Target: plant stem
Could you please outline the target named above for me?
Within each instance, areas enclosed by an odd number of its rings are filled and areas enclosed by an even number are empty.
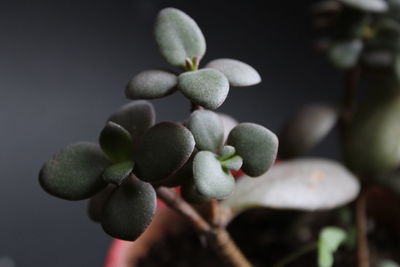
[[[358,267],[369,267],[370,265],[369,256],[369,252],[367,234],[367,225],[366,208],[368,192],[367,191],[363,191],[358,198],[356,204],[356,214],[357,236],[357,251]]]
[[[218,227],[211,225],[189,204],[176,194],[174,190],[164,187],[160,187],[156,189],[158,197],[169,207],[187,218],[195,228],[205,235],[210,245],[226,264],[233,267],[247,267],[252,266],[231,238],[229,234],[224,227]]]
[[[273,265],[273,267],[283,267],[297,259],[306,254],[309,253],[314,250],[317,249],[317,242],[314,242],[302,247],[298,250],[297,250],[286,256]]]

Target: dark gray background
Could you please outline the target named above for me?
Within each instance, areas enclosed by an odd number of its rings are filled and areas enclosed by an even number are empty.
[[[5,256],[12,258],[18,266],[101,266],[110,238],[86,217],[86,202],[69,202],[49,196],[38,186],[37,175],[41,166],[55,151],[72,142],[83,140],[95,140],[108,115],[119,106],[127,102],[122,91],[130,77],[141,70],[156,66],[167,67],[159,54],[152,38],[152,28],[155,15],[162,7],[173,6],[181,9],[191,15],[202,28],[207,40],[208,50],[204,62],[220,57],[230,57],[242,60],[254,66],[264,78],[262,84],[249,88],[232,88],[229,97],[220,110],[229,113],[241,121],[251,121],[262,124],[276,131],[293,111],[307,103],[316,101],[329,102],[336,101],[340,93],[340,75],[333,71],[311,48],[313,36],[310,23],[309,6],[312,1],[174,1],[148,0],[112,1],[0,0],[0,154],[0,257]],[[189,103],[181,96],[177,94],[155,102],[159,120],[183,120],[188,114]],[[329,156],[336,154],[332,148],[333,137],[324,148],[318,149]]]

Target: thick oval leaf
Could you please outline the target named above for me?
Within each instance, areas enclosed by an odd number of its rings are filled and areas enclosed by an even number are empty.
[[[172,93],[176,87],[177,83],[177,76],[170,72],[162,70],[146,70],[136,75],[128,84],[126,88],[125,93],[126,97],[130,99],[153,99],[162,97]]]
[[[44,190],[57,197],[69,200],[79,200],[91,197],[101,190],[106,185],[101,176],[104,170],[111,164],[98,145],[93,143],[85,142],[80,142],[68,146],[55,155],[52,159],[45,163],[40,172],[39,177],[39,181]]]
[[[155,213],[156,205],[156,194],[152,185],[141,181],[133,177],[129,178],[122,185],[115,190],[109,198],[103,209],[102,218],[102,226],[105,232],[115,238],[131,241],[136,240],[141,235],[151,222]]]
[[[241,167],[243,163],[243,159],[239,156],[238,157],[237,155],[230,158],[226,159],[222,161],[220,161],[222,166],[228,170],[238,171]]]
[[[182,73],[178,78],[178,87],[186,97],[187,97],[193,102],[208,109],[215,109],[219,107],[225,100],[228,94],[229,90],[229,83],[226,77],[220,72],[216,70],[212,69],[203,69],[198,71],[193,71]]]
[[[227,143],[235,148],[237,154],[243,158],[243,163],[242,170],[248,175],[254,177],[259,176],[267,171],[273,164],[276,158],[278,147],[278,139],[274,133],[262,126],[252,123],[241,123],[230,132]]]
[[[135,155],[135,172],[140,179],[150,182],[157,182],[167,177],[180,168],[188,160],[194,149],[195,143],[193,136],[189,130],[182,126],[182,125],[170,122],[162,122],[151,128],[144,136],[137,153]]]
[[[365,11],[376,12],[385,12],[387,9],[387,2],[383,0],[339,0],[343,3],[351,7]]]
[[[205,54],[206,48],[205,39],[200,29],[195,21],[182,11],[174,8],[165,8],[158,13],[155,25],[155,38],[161,53],[167,62],[175,66],[184,67],[186,58],[191,59],[195,57],[201,58]]]
[[[88,212],[89,218],[95,222],[101,223],[103,208],[105,204],[108,200],[111,195],[117,187],[116,186],[112,184],[108,184],[106,188],[99,192],[89,200],[88,205]]]
[[[221,199],[225,198],[231,194],[234,189],[235,185],[235,181],[232,175],[228,171],[224,171],[220,163],[216,157],[216,155],[211,152],[207,151],[200,151],[195,157],[193,163],[193,176],[194,186],[197,190],[199,194],[208,198],[214,198]]]
[[[226,58],[218,59],[209,62],[206,66],[206,68],[212,68],[218,70],[224,74],[227,78],[231,86],[238,87],[242,87],[249,86],[257,84],[261,82],[261,78],[258,72],[251,66],[245,63],[238,60]]]
[[[353,39],[355,40],[342,41],[332,44],[329,50],[328,56],[331,62],[338,68],[343,69],[347,69],[353,67],[357,63],[363,47],[363,42],[359,39]]]
[[[112,161],[117,162],[121,162],[131,160],[133,159],[133,151],[134,147],[131,135],[126,129],[119,125],[111,121],[109,121],[103,129],[99,137],[99,143],[101,147],[104,152]]]
[[[303,154],[316,145],[330,132],[336,123],[338,116],[337,109],[327,105],[314,104],[301,109],[284,127],[279,137],[280,146],[279,149],[279,158],[289,158],[299,156]]]
[[[135,164],[131,161],[124,161],[126,162],[121,162],[113,165],[107,168],[103,174],[103,179],[108,183],[112,183],[118,185],[122,184],[123,181],[130,175],[133,170]]]
[[[301,159],[285,161],[273,166],[270,171],[257,179],[253,179],[249,177],[243,177],[238,180],[234,193],[227,199],[222,202],[223,205],[229,207],[236,213],[250,208],[261,207],[266,207],[280,209],[309,210],[309,211],[318,210],[331,209],[349,203],[357,197],[360,189],[360,184],[357,178],[340,164],[331,160],[319,159]]]
[[[218,114],[222,120],[224,127],[224,140],[226,141],[231,130],[239,124],[239,123],[237,120],[230,116],[226,114],[222,113],[218,113]]]
[[[120,107],[116,112],[112,114],[109,120],[116,123],[120,125],[127,130],[131,134],[134,145],[134,151],[137,146],[141,137],[148,129],[154,125],[155,121],[155,111],[153,106],[150,102],[143,100],[133,101]]]
[[[359,110],[357,110],[348,131],[346,138],[345,148],[346,162],[353,171],[360,175],[371,177],[383,175],[394,170],[400,166],[400,141],[399,143],[400,129],[399,119],[400,117],[400,95],[396,84],[387,88],[381,82],[379,88],[370,88],[377,90],[375,95],[370,96],[370,100],[361,105]],[[393,89],[393,93],[388,91]]]
[[[190,157],[185,164],[171,175],[164,179],[158,182],[152,183],[155,186],[159,186],[174,187],[181,186],[189,181],[193,181],[193,161],[195,154],[196,156],[197,151],[195,148],[194,151]]]
[[[191,115],[189,119],[188,128],[192,133],[196,142],[196,147],[200,150],[206,150],[218,153],[222,146],[224,141],[224,130],[223,123],[219,115],[211,111],[207,110],[195,110]]]
[[[319,233],[318,248],[318,267],[331,267],[334,262],[334,257],[333,255],[341,244],[346,240],[347,236],[345,231],[337,227],[326,227]]]

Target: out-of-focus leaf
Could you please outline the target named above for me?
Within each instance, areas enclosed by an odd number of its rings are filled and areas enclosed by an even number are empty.
[[[362,41],[358,39],[354,39],[352,40],[342,41],[333,43],[329,49],[328,56],[331,62],[338,68],[343,69],[347,69],[352,67],[357,64],[360,55],[363,47]]]
[[[363,11],[370,12],[374,12],[378,13],[385,12],[388,8],[387,2],[383,0],[340,0],[342,3],[351,7],[362,10]]]
[[[235,192],[221,204],[232,209],[235,214],[239,213],[247,209],[259,207],[265,207],[279,209],[310,210],[308,211],[318,210],[331,209],[348,203],[356,198],[359,192],[360,186],[358,179],[347,170],[340,164],[333,161],[321,159],[301,159],[285,161],[272,167],[270,171],[256,179],[248,177],[243,177],[237,181]]]
[[[99,192],[90,199],[88,203],[88,212],[89,218],[95,222],[96,222],[100,223],[104,206],[110,196],[116,188],[116,186],[112,184],[108,184],[103,190]]]
[[[339,228],[335,227],[326,227],[321,230],[319,237],[318,246],[318,267],[330,267],[333,265],[334,261],[333,255],[341,244],[346,240],[347,235],[345,231]]]

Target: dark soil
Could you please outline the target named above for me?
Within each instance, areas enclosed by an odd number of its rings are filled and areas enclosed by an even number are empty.
[[[326,212],[305,213],[290,211],[273,211],[265,209],[260,209],[247,212],[239,216],[229,225],[228,229],[232,237],[250,261],[256,266],[271,266],[290,253],[318,239],[318,233],[322,227],[335,225],[350,230],[354,222],[344,224],[337,210]],[[216,266],[221,267],[225,266],[218,257],[197,234],[194,230],[188,227],[178,235],[170,235],[153,245],[147,257],[141,259],[138,266],[142,267],[163,266],[172,266],[177,267],[184,266],[203,267]],[[391,259],[400,263],[400,212],[399,203],[378,194],[371,197],[372,204],[369,210],[369,218],[370,230],[368,238],[371,251],[371,262],[374,267],[378,259]],[[342,245],[335,255],[335,267],[341,266],[356,266],[356,251],[354,246]],[[314,251],[300,257],[295,261],[286,266],[290,267],[309,267],[316,266],[317,255]],[[383,200],[387,203],[379,203]]]

